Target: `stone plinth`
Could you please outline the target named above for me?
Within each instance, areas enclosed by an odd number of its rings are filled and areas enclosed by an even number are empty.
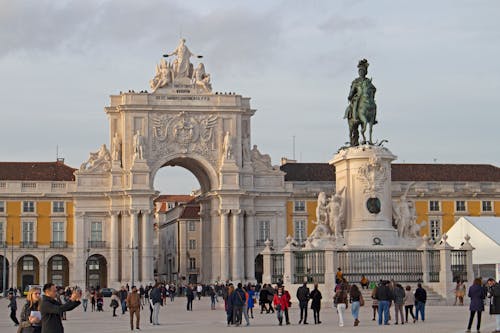
[[[345,243],[349,248],[358,246],[369,247],[393,246],[398,244],[397,232],[392,225],[391,167],[391,163],[396,157],[388,149],[379,146],[363,145],[340,150],[329,163],[335,166],[336,174],[336,192],[340,191],[345,187],[345,210],[344,233]]]

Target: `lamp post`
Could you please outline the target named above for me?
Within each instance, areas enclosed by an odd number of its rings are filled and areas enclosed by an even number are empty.
[[[14,290],[14,284],[13,286],[14,280],[14,259],[14,238],[13,231],[12,229],[11,236],[11,288],[13,292]]]
[[[88,285],[88,280],[90,271],[89,266],[89,257],[90,249],[89,245],[91,244],[87,244],[87,250],[86,248],[87,256],[85,263],[85,288],[86,290],[89,286]]]
[[[131,285],[130,287],[134,286],[135,268],[135,250],[139,248],[138,247],[133,245],[130,247],[132,251],[132,259],[131,276]]]
[[[7,295],[7,289],[6,291],[7,285],[6,279],[7,277],[6,267],[6,263],[7,247],[5,242],[2,244],[4,249],[3,260],[3,267],[2,274],[3,272],[2,280],[3,284],[2,288],[4,296],[5,298]]]

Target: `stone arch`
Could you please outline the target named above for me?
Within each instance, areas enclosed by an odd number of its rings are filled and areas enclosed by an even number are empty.
[[[190,171],[197,179],[200,184],[202,193],[206,193],[219,187],[219,182],[217,173],[212,164],[203,157],[199,155],[191,153],[183,154],[177,153],[168,155],[154,162],[152,166],[151,177],[151,184],[153,184],[156,174],[162,167],[169,166],[180,166]]]
[[[10,273],[9,275],[10,269],[10,262],[7,258],[2,255],[0,255],[0,288],[3,293],[4,283],[3,277],[4,267],[4,259],[5,261],[5,273],[6,271],[5,278],[5,287],[6,289],[10,287],[9,285],[10,281]]]
[[[30,254],[26,254],[17,259],[17,286],[21,288],[24,291],[27,285],[36,284],[40,284],[40,262],[38,258],[34,255]]]
[[[107,282],[108,280],[107,275],[108,267],[107,269],[108,262],[104,255],[97,253],[90,255],[87,259],[85,267],[86,267],[86,287],[98,289],[107,287]]]
[[[50,257],[47,262],[47,281],[55,284],[58,286],[69,286],[69,261],[66,256],[61,254],[57,254]]]

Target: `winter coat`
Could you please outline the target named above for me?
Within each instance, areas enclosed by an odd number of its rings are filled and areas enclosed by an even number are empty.
[[[288,309],[289,305],[289,299],[286,293],[284,293],[280,296],[277,294],[274,295],[273,299],[273,303],[276,309],[277,304],[278,305],[280,305],[282,311],[283,310]]]
[[[245,293],[242,288],[236,288],[231,296],[233,306],[244,306],[246,302],[246,297]]]
[[[470,308],[469,306],[470,311],[484,311],[484,306],[485,292],[483,287],[479,285],[473,284],[473,285],[469,287],[468,295],[471,299],[470,304]]]
[[[410,291],[405,291],[404,303],[406,307],[407,306],[414,305],[415,303],[415,299],[414,294]]]
[[[392,292],[390,288],[386,285],[381,285],[376,288],[375,297],[378,301],[390,301],[394,299],[393,293]]]
[[[310,296],[310,289],[303,285],[297,289],[296,296],[299,301],[299,302],[303,302],[305,303],[309,300]]]
[[[41,323],[42,325],[42,332],[59,333],[64,333],[64,330],[61,319],[61,315],[63,312],[70,311],[80,305],[80,301],[72,301],[70,300],[63,305],[56,300],[46,296],[42,296],[42,301],[40,309],[42,317]]]
[[[321,304],[322,296],[321,292],[317,289],[313,289],[310,294],[310,298],[312,299],[311,305],[311,309],[314,309],[319,311],[321,308]]]
[[[395,287],[394,290],[394,303],[400,305],[404,304],[405,293],[404,289],[399,287]]]
[[[500,315],[500,284],[497,283],[491,287],[489,292],[490,302],[490,314]]]
[[[424,288],[419,287],[421,288],[417,288],[414,295],[415,296],[415,300],[416,304],[418,302],[426,303],[427,295],[427,294]]]
[[[248,308],[253,308],[254,306],[255,291],[251,290],[249,290],[248,293],[248,299],[247,304]]]

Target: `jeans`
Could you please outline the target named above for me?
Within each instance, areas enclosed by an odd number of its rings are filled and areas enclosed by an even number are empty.
[[[494,314],[496,321],[496,331],[500,331],[500,314],[496,314],[495,316]]]
[[[480,331],[481,319],[481,317],[482,311],[474,311],[470,311],[470,316],[468,326],[468,330],[470,330],[472,326],[473,320],[476,313],[477,312],[477,327],[476,325],[477,331]]]
[[[245,319],[247,326],[251,323],[249,321],[248,308],[246,304],[244,304],[242,309],[243,315]]]
[[[187,298],[187,311],[192,311],[193,298],[192,300],[192,298]]]
[[[346,308],[346,304],[344,303],[338,303],[337,306],[337,310],[339,318],[339,326],[342,327],[344,326],[344,313]]]
[[[419,312],[421,315],[421,320],[424,321],[425,321],[425,303],[423,302],[417,301],[416,304],[416,320],[418,320],[419,316]]]
[[[388,324],[389,318],[389,309],[390,301],[384,300],[379,300],[378,305],[378,324],[381,325],[382,325],[382,314],[384,317],[384,325],[387,324]]]
[[[413,313],[413,305],[405,305],[406,322],[408,322],[408,314],[409,312],[411,316],[414,320],[415,318],[415,317]]]
[[[313,312],[314,320],[315,324],[320,323],[320,310],[316,308],[313,308]]]
[[[156,302],[153,306],[153,316],[152,321],[153,325],[159,325],[159,318],[158,320],[161,303],[160,302]]]
[[[19,325],[19,322],[16,316],[16,309],[11,309],[10,317],[11,319],[15,324],[15,325]]]
[[[124,314],[127,310],[126,300],[122,300],[121,303],[122,310],[122,314]]]
[[[242,321],[242,316],[243,306],[239,305],[233,305],[233,324],[238,325],[240,325]]]
[[[279,311],[277,308],[276,312],[279,323],[279,325],[282,325],[283,317],[283,311],[280,309]]]
[[[84,310],[85,313],[87,310],[88,303],[88,299],[82,299],[82,306]]]
[[[358,319],[359,315],[360,307],[360,302],[358,301],[353,301],[351,305],[351,313],[353,317],[355,320]]]
[[[308,323],[307,322],[307,309],[308,301],[301,301],[299,302],[300,314],[300,322]]]
[[[401,319],[401,323],[404,323],[403,310],[403,304],[395,304],[395,319],[397,324],[399,322],[398,318],[400,314]]]

